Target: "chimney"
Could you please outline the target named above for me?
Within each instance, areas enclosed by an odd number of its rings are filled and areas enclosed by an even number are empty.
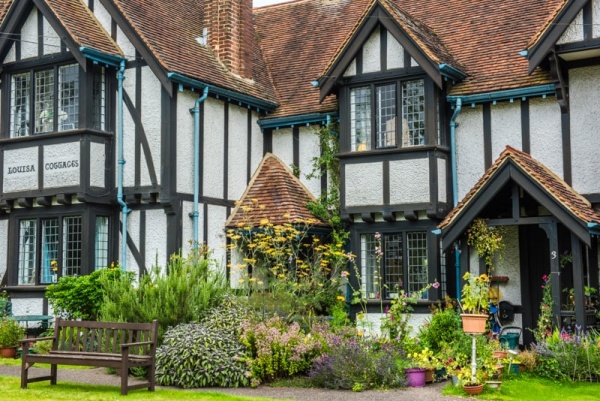
[[[208,42],[222,63],[234,74],[247,78],[252,78],[252,67],[254,44],[254,32],[252,8],[252,0],[205,0],[204,21],[203,28],[208,28]]]

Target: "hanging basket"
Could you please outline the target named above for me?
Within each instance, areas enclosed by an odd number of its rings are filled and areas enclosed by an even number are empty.
[[[470,334],[481,334],[485,333],[488,316],[484,314],[461,314],[463,329],[464,332]]]

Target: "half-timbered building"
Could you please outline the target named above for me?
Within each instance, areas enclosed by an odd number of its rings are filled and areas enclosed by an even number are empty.
[[[504,278],[499,285],[503,298],[515,305],[514,325],[531,328],[539,313],[542,274],[551,274],[557,320],[592,324],[594,311],[587,309],[586,288],[598,288],[598,248],[600,193],[596,107],[600,76],[600,0],[444,0],[301,0],[253,9],[251,0],[0,0],[0,274],[13,299],[15,312],[48,311],[43,289],[60,276],[85,274],[114,262],[141,274],[154,264],[166,265],[169,255],[205,242],[226,270],[225,223],[266,155],[272,154],[298,172],[302,187],[318,198],[327,188],[327,179],[308,179],[314,157],[320,154],[316,128],[333,120],[339,121],[342,218],[351,234],[349,250],[356,254],[365,295],[375,305],[392,300],[400,290],[415,291],[434,280],[442,284],[422,298],[422,307],[447,295],[456,296],[465,271],[481,272],[484,268],[466,243],[465,232],[476,217],[504,228],[506,249],[493,274]],[[565,289],[573,291],[574,309],[565,308]],[[379,267],[373,254],[378,240],[384,249]],[[61,267],[55,276],[49,266],[54,259]],[[562,255],[569,255],[570,265],[560,263]]]

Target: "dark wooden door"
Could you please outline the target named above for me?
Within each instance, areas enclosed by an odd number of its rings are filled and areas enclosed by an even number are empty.
[[[540,305],[542,298],[542,275],[550,275],[550,265],[549,242],[545,231],[540,228],[536,225],[524,225],[519,227],[520,270],[521,274],[521,294],[523,326],[523,340],[525,345],[530,344],[533,340],[533,335],[529,329],[535,328],[540,311]]]

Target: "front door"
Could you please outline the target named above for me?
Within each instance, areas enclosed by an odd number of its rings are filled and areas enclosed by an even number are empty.
[[[533,335],[529,329],[533,329],[536,325],[540,311],[540,305],[542,298],[542,275],[550,275],[550,265],[549,242],[545,231],[536,225],[523,225],[519,227],[519,241],[520,259],[522,312],[523,328],[523,340],[525,345],[529,344],[534,340]]]

